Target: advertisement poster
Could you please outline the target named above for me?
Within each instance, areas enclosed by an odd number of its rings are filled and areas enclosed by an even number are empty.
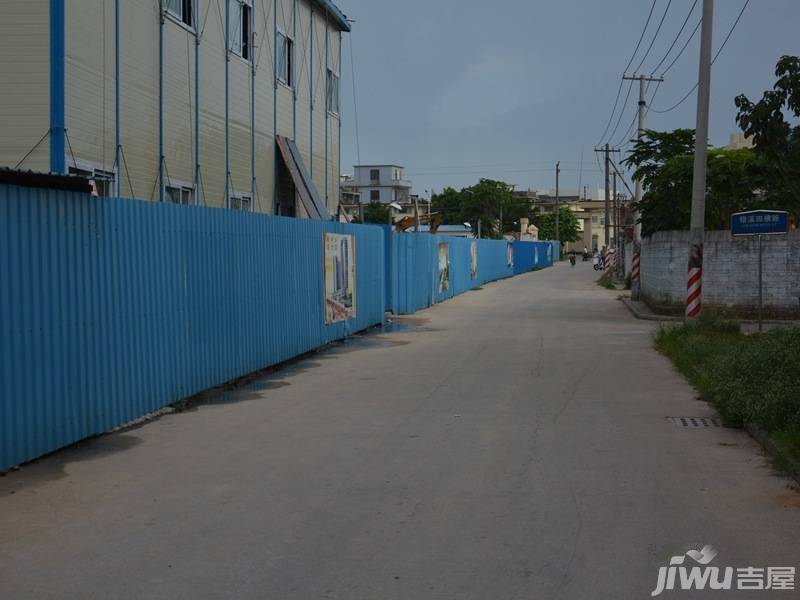
[[[438,258],[439,280],[439,293],[444,292],[449,290],[449,268],[448,243],[443,242],[438,244]]]
[[[355,244],[354,236],[341,234],[323,233],[324,257],[325,324],[330,324],[354,318],[356,314]]]
[[[509,268],[513,268],[514,261],[513,256],[513,245],[510,241],[507,244],[507,267]]]
[[[477,241],[472,241],[470,247],[471,279],[477,279],[477,274],[478,266]]]

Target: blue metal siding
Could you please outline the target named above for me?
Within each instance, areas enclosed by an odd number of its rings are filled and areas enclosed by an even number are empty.
[[[81,194],[0,185],[0,470],[130,421],[170,403],[292,357],[383,321],[385,302],[384,271],[384,232],[378,227],[294,219],[200,207],[115,199],[94,198]],[[325,325],[323,294],[323,235],[323,231],[356,235],[356,318],[348,322]]]
[[[392,249],[391,266],[389,276],[392,280],[391,305],[394,314],[409,314],[475,288],[487,282],[512,276],[515,270],[507,264],[507,242],[496,240],[479,240],[422,234],[391,232]],[[438,283],[438,249],[440,243],[448,243],[450,282],[448,290],[440,292]],[[478,268],[476,280],[471,278],[471,266],[470,247],[474,241],[478,247]]]

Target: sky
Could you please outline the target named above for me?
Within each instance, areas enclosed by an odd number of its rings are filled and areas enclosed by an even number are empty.
[[[354,22],[342,45],[342,173],[352,173],[352,165],[389,163],[403,165],[416,193],[424,197],[447,186],[462,188],[486,177],[504,180],[520,189],[551,190],[555,184],[555,162],[561,161],[561,194],[576,193],[579,183],[591,192],[602,185],[602,174],[593,152],[598,143],[620,144],[634,119],[639,86],[635,84],[627,101],[628,82],[622,89],[617,110],[605,138],[601,137],[611,114],[623,70],[631,58],[650,11],[652,0],[493,0],[408,0],[393,2],[375,0],[337,0],[337,4]],[[738,131],[734,98],[742,92],[754,100],[773,85],[775,63],[782,54],[800,54],[800,0],[751,0],[712,70],[710,144],[727,145],[730,134]],[[656,0],[652,18],[629,72],[645,58],[640,71],[649,74],[666,53],[690,11],[694,0]],[[665,77],[650,105],[655,110],[668,109],[684,96],[698,80],[699,30]],[[696,95],[692,94],[681,106],[665,114],[648,113],[646,127],[661,130],[695,126]],[[719,49],[746,0],[715,0],[713,49]],[[677,44],[655,75],[661,75],[700,20],[702,0],[698,1]],[[653,35],[667,10],[658,37]]]

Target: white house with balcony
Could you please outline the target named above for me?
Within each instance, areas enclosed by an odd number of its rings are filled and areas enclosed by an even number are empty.
[[[406,203],[410,201],[412,184],[404,177],[404,167],[397,165],[386,164],[388,165],[354,165],[354,176],[341,182],[343,193],[358,194],[361,203],[380,202],[386,204],[393,202]]]

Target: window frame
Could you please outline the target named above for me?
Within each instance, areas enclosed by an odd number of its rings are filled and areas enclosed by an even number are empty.
[[[381,201],[380,196],[380,190],[370,190],[370,202],[379,202]]]
[[[174,204],[186,206],[195,204],[194,191],[195,193],[194,187],[188,184],[173,181],[171,184],[165,185],[165,201]],[[176,201],[171,198],[167,199],[166,195],[170,194],[170,190],[176,190],[180,197],[179,201]],[[183,201],[184,194],[186,194],[187,200]]]
[[[226,0],[228,3],[229,17],[228,30],[228,52],[248,63],[252,63],[253,59],[253,15],[254,9],[252,0]],[[234,19],[238,27],[239,31],[238,36],[238,43],[234,45],[233,31],[230,29],[231,23]],[[236,5],[236,9],[237,15],[231,14],[231,5]]]
[[[230,197],[230,209],[243,212],[254,212],[254,207],[252,197],[247,194],[232,194]]]
[[[340,112],[341,105],[340,101],[341,83],[341,77],[339,72],[331,66],[328,66],[326,73],[326,107],[328,112],[333,115],[338,116]],[[332,81],[335,81],[335,98],[332,92],[331,85]],[[332,108],[331,104],[334,99],[335,101],[335,108]]]
[[[294,53],[295,49],[294,38],[278,27],[275,44],[275,77],[277,82],[282,84],[289,88],[294,88]],[[279,62],[279,57],[285,60],[285,77],[283,72],[284,70]],[[283,40],[280,51],[278,42],[281,37]]]
[[[174,11],[170,6],[170,0],[162,0],[163,13],[177,24],[184,27],[193,32],[195,31],[195,10],[197,0],[179,0],[180,8],[180,14]]]

